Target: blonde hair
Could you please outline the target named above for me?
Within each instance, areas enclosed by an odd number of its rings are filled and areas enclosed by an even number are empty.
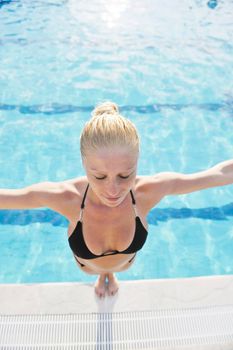
[[[100,148],[105,147],[103,148],[114,146],[126,146],[130,148],[134,151],[139,152],[139,137],[135,125],[128,119],[124,117],[119,113],[119,109],[117,105],[112,102],[108,101],[99,105],[95,108],[91,114],[92,116],[91,118],[85,125],[80,138],[80,144],[81,154],[84,159],[89,150],[94,151]]]

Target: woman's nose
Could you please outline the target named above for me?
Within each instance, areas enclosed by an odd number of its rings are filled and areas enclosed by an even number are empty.
[[[106,191],[108,195],[113,197],[119,194],[119,186],[116,182],[112,183],[114,182],[107,184],[106,189]]]

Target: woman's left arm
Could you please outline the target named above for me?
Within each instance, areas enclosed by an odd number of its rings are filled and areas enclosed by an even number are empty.
[[[162,173],[158,174],[158,177],[161,177],[164,187],[165,195],[173,195],[184,194],[196,191],[213,187],[223,186],[233,184],[233,159],[224,161],[206,170],[199,172],[191,174],[173,173],[174,172]]]

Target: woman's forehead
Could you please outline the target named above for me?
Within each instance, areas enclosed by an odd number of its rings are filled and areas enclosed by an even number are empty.
[[[107,161],[106,159],[101,161],[100,160],[92,162],[88,162],[87,164],[88,168],[92,171],[97,171],[101,172],[114,170],[119,171],[132,171],[137,166],[137,162],[136,160],[126,161],[123,160],[117,161],[113,159],[110,160],[112,161]]]
[[[125,153],[111,153],[105,153],[88,155],[85,160],[85,164],[90,170],[103,172],[104,171],[111,170],[128,171],[132,170],[136,167],[137,163],[137,157],[135,154]]]
[[[88,153],[86,157],[85,157],[88,162],[96,161],[103,162],[106,160],[109,161],[109,159],[121,162],[136,161],[138,157],[138,153],[134,151],[130,150],[126,148],[121,148],[113,149],[109,148],[111,149],[101,149]]]

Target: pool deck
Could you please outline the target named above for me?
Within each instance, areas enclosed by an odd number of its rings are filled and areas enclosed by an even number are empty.
[[[143,280],[135,281],[120,281],[120,287],[118,293],[113,297],[106,297],[102,299],[97,298],[94,293],[93,284],[87,283],[52,283],[30,284],[6,284],[0,285],[0,317],[18,317],[22,315],[83,315],[106,314],[118,317],[120,315],[128,315],[133,312],[144,317],[146,312],[167,312],[167,319],[169,312],[178,313],[191,311],[196,313],[200,310],[215,310],[215,317],[217,310],[227,310],[227,329],[224,335],[225,343],[217,344],[217,337],[209,346],[208,342],[194,346],[191,341],[187,349],[233,350],[233,275],[227,275],[225,276],[216,276],[176,279]],[[161,347],[159,349],[179,349],[182,347]],[[224,322],[225,315],[222,311],[221,316]],[[92,347],[82,347],[85,349],[92,349]],[[9,347],[9,349],[16,349],[16,347]],[[98,349],[105,349],[105,347],[101,347]],[[121,347],[116,347],[116,349],[121,349]]]

